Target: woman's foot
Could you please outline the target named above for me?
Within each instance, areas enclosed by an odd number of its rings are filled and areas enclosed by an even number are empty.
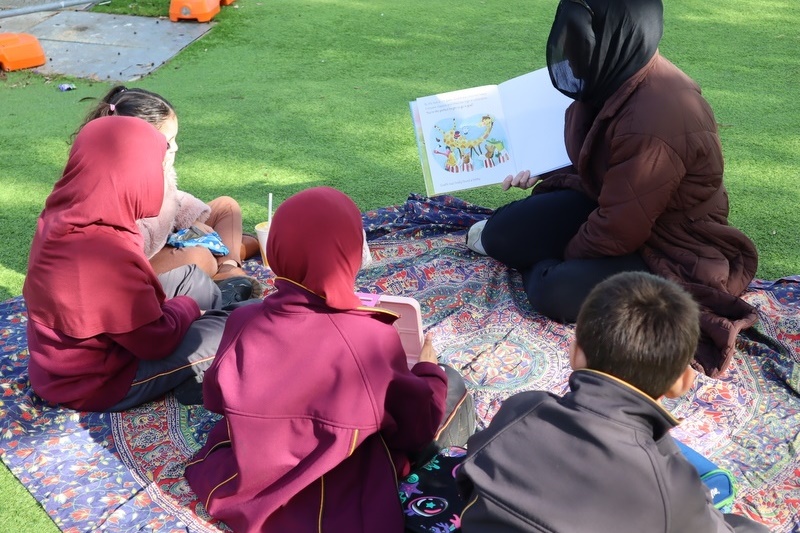
[[[488,219],[484,219],[474,224],[469,228],[466,240],[466,246],[471,250],[482,255],[487,255],[481,240],[481,236]]]

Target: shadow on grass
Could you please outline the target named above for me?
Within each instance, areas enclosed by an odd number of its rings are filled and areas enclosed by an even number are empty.
[[[555,7],[538,5],[493,7],[493,17],[485,17],[485,7],[456,7],[444,26],[435,7],[420,1],[400,9],[388,3],[312,2],[304,5],[257,2],[222,12],[213,31],[147,79],[131,84],[160,92],[176,105],[181,122],[177,168],[182,188],[205,200],[227,194],[242,203],[247,230],[266,215],[267,193],[272,192],[277,203],[308,186],[329,185],[345,191],[363,210],[402,203],[409,192],[425,192],[407,103],[416,97],[504,80],[544,65],[544,44]],[[797,152],[789,144],[765,142],[781,125],[794,123],[794,103],[800,96],[798,79],[794,46],[790,42],[800,18],[787,1],[777,3],[786,7],[756,13],[741,0],[722,5],[696,4],[681,0],[668,6],[662,52],[699,82],[725,129],[721,132],[726,158],[726,177],[740,228],[758,239],[757,245],[769,255],[774,243],[762,238],[760,213],[778,213],[785,228],[800,228],[800,216],[792,205],[793,176],[785,168],[796,167]],[[28,245],[42,204],[66,157],[57,166],[46,160],[22,168],[16,161],[11,171],[37,185],[30,193],[19,192],[26,203],[4,204],[0,237],[16,251],[0,256],[0,264],[24,275]],[[67,138],[92,103],[80,103],[67,114],[47,118],[59,121],[58,128],[41,127],[55,138]],[[495,207],[513,198],[491,187],[457,194],[475,203]],[[39,141],[37,133],[20,137],[0,154],[27,154]],[[781,80],[781,91],[764,91],[764,84]],[[99,83],[94,90],[99,96],[108,88]],[[764,166],[744,165],[743,161],[762,161]],[[800,272],[800,262],[795,251],[794,269]],[[29,119],[19,115],[12,123]]]

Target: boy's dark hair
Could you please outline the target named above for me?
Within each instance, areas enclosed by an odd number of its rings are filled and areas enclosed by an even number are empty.
[[[615,376],[654,398],[662,396],[692,361],[699,339],[699,307],[690,295],[675,283],[645,272],[627,272],[612,276],[595,287],[582,306],[576,323],[576,342],[585,354],[587,368],[596,370]]]
[[[86,123],[96,118],[111,115],[131,116],[140,118],[159,128],[169,118],[176,113],[171,103],[158,94],[139,88],[128,88],[124,86],[114,86],[89,113],[81,125],[72,135],[73,139]]]

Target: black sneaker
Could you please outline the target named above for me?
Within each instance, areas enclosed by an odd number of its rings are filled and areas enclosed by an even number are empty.
[[[222,308],[225,309],[231,305],[240,302],[245,301],[257,296],[257,293],[254,297],[255,290],[254,283],[259,283],[252,278],[243,276],[236,276],[214,282],[218,285],[221,292],[222,300]]]

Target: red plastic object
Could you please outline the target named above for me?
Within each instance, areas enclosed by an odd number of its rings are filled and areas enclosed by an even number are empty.
[[[0,33],[0,69],[7,71],[13,71],[40,66],[46,64],[46,58],[43,50],[37,38],[33,35],[21,33]]]

